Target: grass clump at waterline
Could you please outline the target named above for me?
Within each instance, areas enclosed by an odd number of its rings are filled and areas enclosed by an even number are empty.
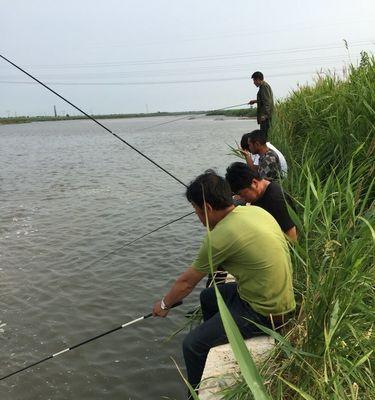
[[[359,67],[350,66],[345,78],[341,80],[333,75],[320,76],[313,86],[300,87],[285,100],[277,105],[276,116],[271,133],[271,140],[286,156],[289,166],[288,177],[283,183],[284,187],[297,201],[297,213],[293,216],[299,232],[299,243],[291,248],[294,270],[294,285],[299,306],[296,318],[285,337],[276,337],[278,344],[275,351],[260,368],[268,393],[272,399],[375,399],[374,366],[375,332],[374,281],[374,228],[375,103],[375,58],[364,53]],[[226,391],[225,399],[253,399],[251,392],[244,381]]]
[[[223,115],[223,116],[245,118],[256,118],[257,113],[256,108],[252,107],[243,109],[221,110],[214,110],[207,113],[208,116]]]

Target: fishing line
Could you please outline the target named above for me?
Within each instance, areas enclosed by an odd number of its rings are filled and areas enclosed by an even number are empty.
[[[195,213],[195,211],[193,211],[180,217],[168,222],[167,223],[156,228],[134,239],[107,253],[98,259],[97,259],[80,269],[84,270],[90,267],[100,261],[111,255],[116,253],[120,250],[131,245],[132,244],[145,237],[160,230],[165,227],[183,219]]]
[[[46,357],[8,374],[0,377],[0,381],[10,377],[28,369],[60,355],[77,348],[88,343],[126,327],[151,317],[154,314],[150,313],[126,323],[120,325],[97,335],[87,339],[73,346],[68,347]],[[181,301],[174,304],[171,308],[177,307],[183,303]]]

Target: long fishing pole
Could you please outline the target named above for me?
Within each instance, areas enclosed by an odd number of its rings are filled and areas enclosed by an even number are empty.
[[[187,187],[187,185],[174,175],[152,159],[146,155],[134,146],[117,134],[113,132],[107,127],[92,116],[87,113],[67,99],[54,90],[34,76],[10,60],[1,54],[0,53],[0,58],[1,58],[22,72],[41,85],[74,108],[107,131],[109,133],[119,140],[160,169],[185,187]],[[158,126],[163,125],[177,121],[183,119],[190,117],[186,116],[177,119],[152,126],[144,129],[149,129]],[[248,103],[243,103],[218,109],[212,111],[218,111],[236,107],[245,105]]]
[[[104,129],[119,140],[135,151],[140,155],[145,158],[153,164],[171,177],[184,186],[187,187],[187,185],[174,175],[168,171],[149,157],[115,133],[108,128],[93,117],[74,104],[58,93],[52,89],[44,83],[29,73],[2,55],[0,53],[0,58],[1,58],[37,82],[64,101],[93,121]]]
[[[22,368],[0,377],[0,381],[8,378],[19,373],[42,363],[58,356],[67,352],[75,349],[88,343],[119,330],[141,321],[145,319],[149,318],[154,314],[150,313],[143,316],[104,332],[93,337],[87,339],[75,345],[61,350],[44,358],[30,364]],[[182,301],[176,303],[170,308],[174,308],[182,304]]]
[[[248,103],[241,103],[243,104],[238,104],[225,107],[208,111],[204,113],[190,114],[183,117],[178,118],[168,121],[145,127],[146,128],[141,128],[135,131],[137,132],[145,130],[175,122],[188,118],[192,116],[197,116],[195,117],[200,118],[203,116],[207,115],[207,113],[209,113],[226,110],[232,108],[248,105]]]

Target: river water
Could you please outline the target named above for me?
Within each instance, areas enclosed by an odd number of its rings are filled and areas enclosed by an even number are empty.
[[[0,126],[0,185],[1,189],[0,252],[0,370],[1,376],[90,337],[150,312],[154,301],[160,299],[175,279],[194,258],[205,231],[194,214],[127,247],[120,249],[126,242],[193,210],[184,197],[184,187],[92,122],[80,120]],[[95,399],[184,399],[186,390],[171,357],[185,370],[180,346],[186,330],[168,341],[168,337],[185,323],[184,313],[197,305],[199,293],[198,287],[179,309],[173,310],[166,319],[149,318],[0,382],[0,400]],[[186,183],[208,168],[216,168],[221,174],[235,158],[228,155],[228,144],[234,145],[243,133],[256,127],[254,121],[211,117],[188,119],[149,129],[144,128],[174,119],[170,117],[104,120],[104,124]]]

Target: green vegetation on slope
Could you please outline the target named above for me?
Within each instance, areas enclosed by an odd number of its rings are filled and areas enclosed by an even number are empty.
[[[298,301],[298,312],[285,337],[276,337],[278,344],[277,348],[260,370],[272,399],[310,399],[320,400],[345,399],[375,399],[374,371],[375,327],[374,245],[375,237],[374,227],[375,105],[375,59],[363,53],[360,67],[350,67],[346,79],[340,80],[334,76],[319,77],[313,86],[300,87],[286,100],[278,105],[270,140],[285,154],[289,164],[288,177],[283,184],[297,201],[298,209],[294,218],[299,230],[299,243],[291,248],[294,270],[295,288]],[[226,399],[254,399],[243,381],[226,392]]]

